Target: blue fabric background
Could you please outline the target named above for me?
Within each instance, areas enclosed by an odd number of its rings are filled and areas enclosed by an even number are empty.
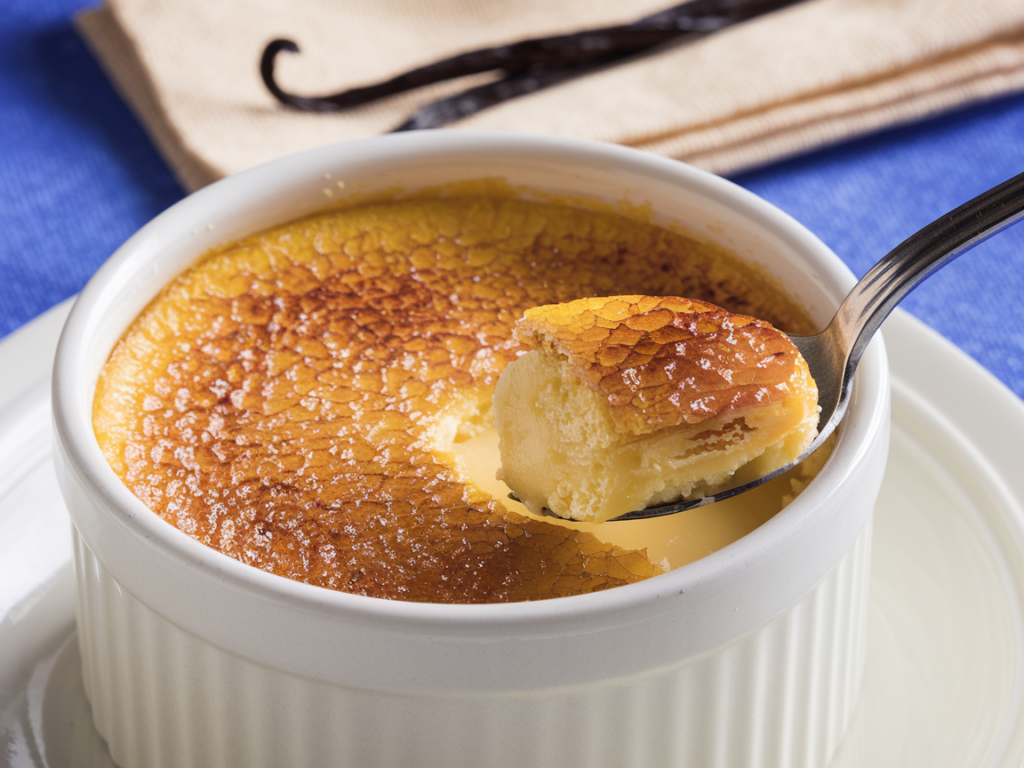
[[[6,0],[0,7],[0,228],[0,338],[79,289],[100,264],[140,226],[184,194],[125,103],[119,98],[70,23],[75,11],[92,4],[84,0]],[[989,187],[1024,170],[1024,94],[968,108],[938,118],[898,128],[736,176],[735,180],[794,216],[830,245],[859,275],[896,244],[933,219]],[[903,305],[973,356],[1018,394],[1024,397],[1024,327],[1021,304],[1024,287],[1024,223],[983,244],[926,282]]]

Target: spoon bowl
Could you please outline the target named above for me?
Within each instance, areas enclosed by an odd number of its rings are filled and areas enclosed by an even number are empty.
[[[891,311],[923,280],[976,245],[1024,217],[1024,177],[1024,172],[983,193],[931,223],[901,243],[871,268],[849,293],[826,328],[818,334],[807,336],[789,335],[790,339],[804,358],[817,385],[820,411],[817,436],[806,451],[794,461],[750,482],[696,499],[655,506],[616,517],[612,521],[644,519],[674,514],[745,493],[782,474],[801,462],[822,445],[843,418],[849,401],[854,373],[869,342]]]

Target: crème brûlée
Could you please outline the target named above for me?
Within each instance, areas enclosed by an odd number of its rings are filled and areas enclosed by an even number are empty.
[[[490,405],[497,378],[526,349],[513,335],[514,324],[529,308],[621,293],[693,296],[796,332],[810,330],[806,316],[782,291],[722,249],[616,211],[516,199],[511,191],[487,183],[427,197],[361,204],[312,216],[225,245],[205,255],[154,298],[117,343],[98,381],[93,406],[93,428],[108,463],[131,491],[156,514],[200,542],[243,563],[312,585],[380,598],[465,603],[529,600],[582,594],[642,580],[721,548],[771,518],[814,474],[808,470],[777,482],[740,505],[714,505],[715,515],[597,526],[539,518],[513,499],[495,477],[499,462]]]
[[[516,339],[533,349],[504,369],[494,395],[495,424],[500,439],[501,477],[530,511],[597,523],[653,505],[706,496],[763,476],[801,457],[816,437],[818,417],[817,390],[804,359],[786,335],[764,321],[733,313],[706,302],[681,298],[632,295],[590,298],[529,309],[515,328]]]

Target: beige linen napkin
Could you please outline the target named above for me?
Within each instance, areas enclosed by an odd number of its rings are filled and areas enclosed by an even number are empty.
[[[450,129],[505,129],[582,137],[629,145],[678,158],[718,172],[733,171],[979,99],[1024,88],[1024,2],[1020,0],[810,0],[726,30],[691,44],[677,45],[493,108],[453,124]],[[174,0],[107,0],[106,6],[79,17],[79,27],[186,187],[192,190],[223,176],[299,150],[389,131],[425,103],[467,87],[466,81],[438,85],[341,113],[305,114],[279,105],[263,86],[256,67],[264,45],[278,36],[296,40],[302,51],[278,56],[278,81],[290,92],[317,96],[382,80],[403,71],[467,49],[632,20],[672,4],[672,0],[418,0]]]

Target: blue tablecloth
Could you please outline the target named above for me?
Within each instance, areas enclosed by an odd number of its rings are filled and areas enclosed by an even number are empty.
[[[99,265],[135,230],[184,194],[133,115],[114,90],[70,24],[74,12],[91,4],[82,0],[6,0],[0,9],[0,228],[0,338],[79,290]],[[973,196],[1024,169],[1024,95],[1020,95],[974,106],[944,116],[894,129],[736,176],[734,180],[785,210],[816,233],[860,275],[883,254],[925,224]],[[973,356],[1018,394],[1024,398],[1024,326],[1020,301],[1024,291],[1024,224],[994,237],[926,282],[903,305]],[[17,371],[0,371],[0,376],[17,376]]]

